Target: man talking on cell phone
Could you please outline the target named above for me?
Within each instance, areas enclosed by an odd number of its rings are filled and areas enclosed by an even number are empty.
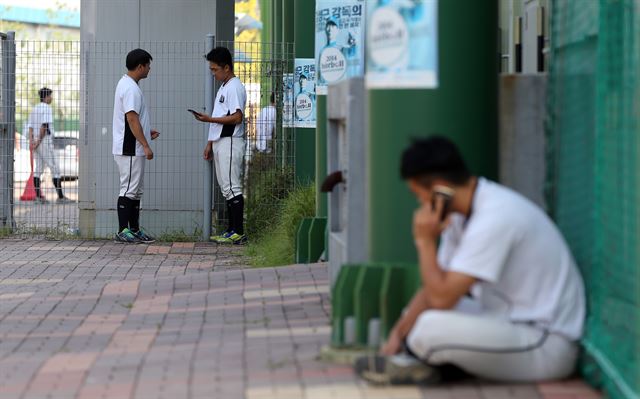
[[[356,360],[355,371],[369,382],[381,384],[435,383],[453,370],[488,379],[507,381],[535,381],[564,378],[573,372],[583,329],[585,303],[583,282],[569,249],[560,232],[543,210],[521,195],[504,186],[471,174],[455,144],[446,138],[436,136],[415,141],[402,155],[401,175],[420,204],[413,217],[413,234],[418,257],[422,285],[393,328],[378,355]]]

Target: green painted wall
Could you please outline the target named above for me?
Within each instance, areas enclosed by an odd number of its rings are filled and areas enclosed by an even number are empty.
[[[472,171],[477,174],[495,178],[497,174],[497,0],[438,1],[439,67],[439,88],[431,90],[370,90],[368,107],[369,119],[369,185],[370,261],[417,261],[412,236],[412,215],[417,204],[399,175],[399,164],[402,151],[410,142],[410,138],[437,134],[451,137],[460,147]]]
[[[294,16],[295,20],[294,24],[295,58],[313,58],[315,54],[314,49],[315,44],[314,40],[315,36],[314,22],[315,14],[315,0],[297,0],[295,3]],[[299,183],[307,183],[312,181],[315,177],[315,137],[316,129],[312,128],[295,128],[295,137],[296,177]]]

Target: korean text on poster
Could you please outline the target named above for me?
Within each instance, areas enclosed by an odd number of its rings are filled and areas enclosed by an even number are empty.
[[[438,61],[437,14],[438,0],[375,0],[370,2],[368,8],[366,85],[370,88],[436,88],[438,84]]]
[[[316,79],[316,73],[315,60],[312,58],[298,58],[295,60],[294,81],[294,123],[295,127],[305,127],[316,128],[316,93],[315,89]]]
[[[351,77],[364,75],[364,58],[365,0],[316,0],[315,38],[315,58],[317,69],[317,94],[327,94],[327,85]]]

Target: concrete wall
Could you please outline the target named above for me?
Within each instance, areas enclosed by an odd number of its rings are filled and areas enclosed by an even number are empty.
[[[500,134],[499,138],[500,168],[500,181],[510,187],[521,193],[542,207],[546,208],[544,197],[544,185],[546,173],[544,123],[546,115],[546,96],[547,76],[543,74],[529,75],[516,74],[518,75],[501,75],[500,80]]]
[[[150,111],[152,128],[161,132],[161,137],[152,144],[156,159],[147,162],[145,173],[145,192],[142,203],[141,223],[155,234],[181,232],[191,234],[202,225],[204,161],[200,158],[206,141],[205,125],[197,122],[186,112],[187,108],[204,109],[204,80],[209,68],[202,55],[206,54],[205,39],[207,33],[215,33],[218,40],[233,40],[234,0],[83,0],[81,4],[81,38],[83,42],[81,74],[81,99],[80,198],[80,231],[83,236],[109,236],[117,229],[115,206],[119,188],[118,173],[111,154],[113,95],[117,82],[126,71],[124,58],[130,50],[139,47],[149,51],[153,57],[151,72],[148,78],[140,82]]]

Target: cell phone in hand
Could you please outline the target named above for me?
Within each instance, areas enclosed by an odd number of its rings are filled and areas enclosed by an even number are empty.
[[[440,221],[444,221],[450,211],[450,207],[453,196],[456,191],[449,187],[440,185],[435,185],[433,188],[432,205],[432,209],[435,209],[436,205],[436,199],[439,195],[443,200],[443,205],[442,212],[440,216]]]
[[[194,116],[200,115],[201,113],[192,109],[187,109],[187,111],[192,113],[193,115],[194,113]]]

